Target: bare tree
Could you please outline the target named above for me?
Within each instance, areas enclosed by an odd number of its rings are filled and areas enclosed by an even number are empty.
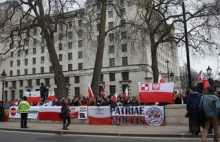
[[[28,46],[32,39],[33,31],[39,31],[40,35],[45,39],[47,49],[49,54],[57,85],[57,90],[56,95],[59,96],[67,97],[67,93],[65,80],[63,72],[58,59],[57,54],[55,47],[55,43],[56,39],[55,34],[57,31],[59,26],[67,27],[68,23],[71,19],[76,17],[80,14],[82,14],[82,10],[74,10],[80,6],[75,0],[49,0],[45,1],[41,0],[11,0],[4,3],[6,5],[6,9],[4,9],[4,13],[2,14],[0,26],[2,35],[1,38],[1,43],[5,43],[4,51],[6,56],[9,51],[12,55],[16,50],[24,49]]]

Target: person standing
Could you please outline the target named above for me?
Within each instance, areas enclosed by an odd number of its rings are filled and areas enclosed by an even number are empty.
[[[63,117],[63,130],[68,130],[68,128],[67,128],[70,124],[70,111],[68,103],[68,101],[65,101],[62,106],[61,108],[61,112]],[[67,121],[67,125],[66,123]]]
[[[29,128],[27,126],[27,122],[28,114],[30,107],[29,103],[27,102],[27,98],[28,97],[24,96],[22,101],[19,103],[18,107],[18,111],[21,115],[21,121],[20,125],[21,123],[21,128]]]
[[[46,94],[47,90],[45,86],[44,87],[44,83],[41,83],[40,89],[40,93],[41,99],[45,100],[46,98]]]
[[[218,110],[220,105],[219,103],[219,99],[218,97],[214,95],[214,87],[210,86],[207,88],[207,92],[208,91],[206,95],[202,96],[200,103],[200,108],[203,109],[204,109],[206,115],[204,128],[203,129],[202,138],[202,142],[206,142],[206,140],[208,133],[209,128],[211,124],[212,124],[214,131],[214,142],[219,142],[218,124],[218,113],[217,108]]]

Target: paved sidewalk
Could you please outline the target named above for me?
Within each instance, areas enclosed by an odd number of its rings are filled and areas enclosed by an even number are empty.
[[[60,129],[62,128],[62,124],[58,124],[38,123],[28,123],[28,129],[21,129],[20,127],[20,123],[18,122],[1,122],[0,125],[0,130],[17,131],[32,132],[45,133],[66,134],[70,134],[91,135],[95,135],[116,136],[123,136],[144,137],[200,137],[200,135],[198,136],[193,136],[189,133],[188,132],[188,127],[187,125],[159,126],[116,126],[114,125],[102,126],[82,124],[72,124],[68,127],[69,129],[68,131]]]

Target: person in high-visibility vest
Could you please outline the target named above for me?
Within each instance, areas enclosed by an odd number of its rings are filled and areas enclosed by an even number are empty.
[[[28,114],[30,107],[29,103],[27,102],[27,98],[28,97],[24,96],[22,101],[19,103],[18,107],[18,111],[21,115],[21,128],[29,128],[27,126],[27,122]]]

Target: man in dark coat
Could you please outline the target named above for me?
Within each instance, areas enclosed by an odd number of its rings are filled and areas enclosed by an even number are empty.
[[[45,86],[44,87],[44,83],[41,83],[40,90],[41,99],[45,100],[46,98],[46,92],[47,90]]]

